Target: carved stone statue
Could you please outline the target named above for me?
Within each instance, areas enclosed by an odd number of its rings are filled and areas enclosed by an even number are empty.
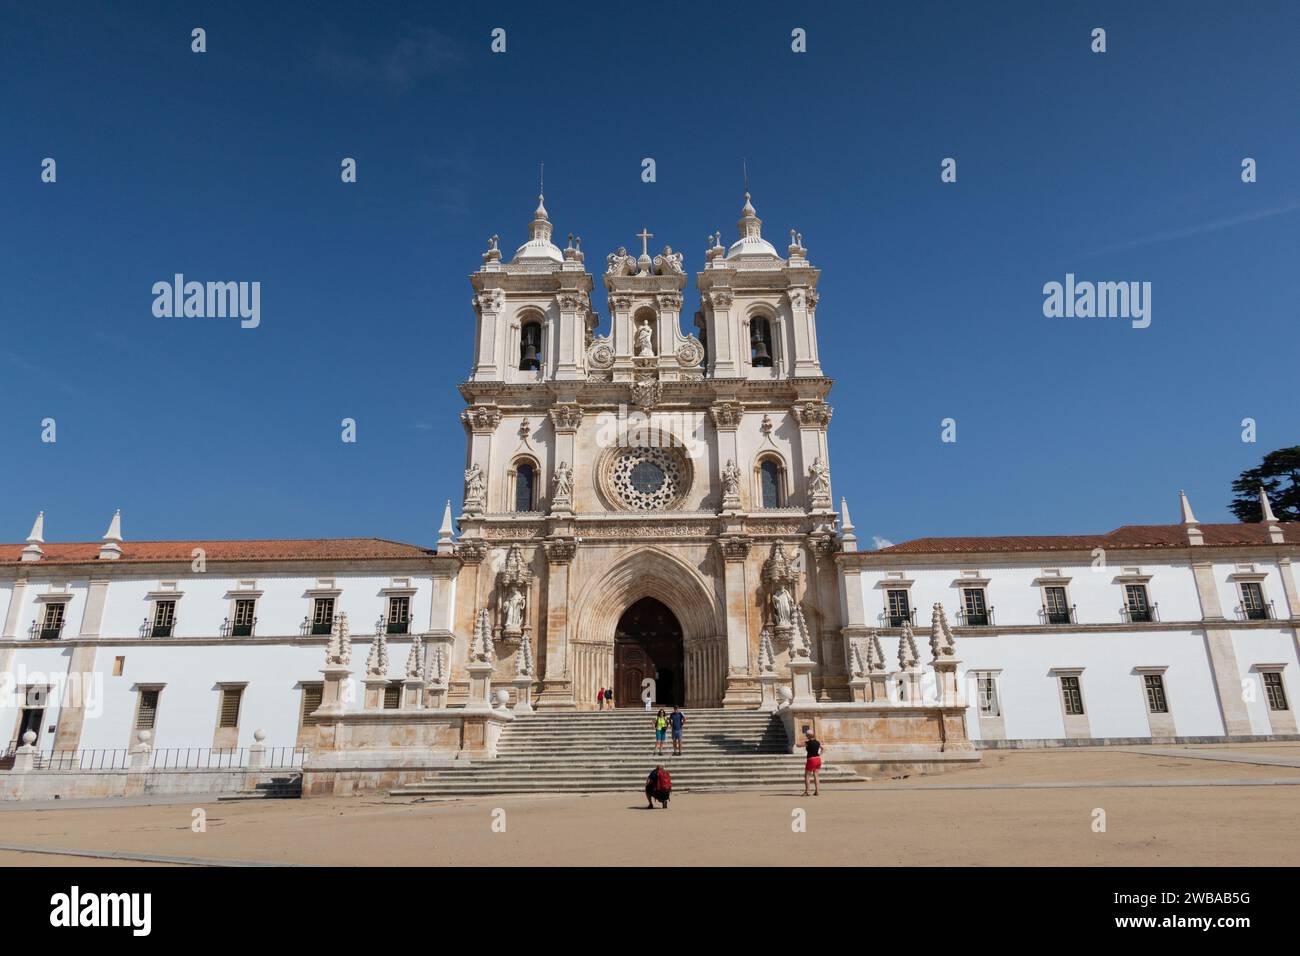
[[[607,256],[607,274],[617,276],[634,274],[636,270],[636,259],[628,254],[625,247],[619,247],[616,253],[612,253]]]
[[[508,631],[521,631],[525,601],[523,593],[517,590],[511,592],[507,597],[505,603],[505,626]]]
[[[465,484],[464,501],[466,506],[473,505],[481,505],[485,490],[485,483],[482,468],[475,462],[464,474]]]
[[[738,498],[741,474],[733,459],[729,459],[722,473],[724,499]]]
[[[679,253],[674,253],[670,246],[665,246],[662,254],[654,258],[653,265],[657,274],[662,275],[682,274],[684,272],[683,265],[683,255]]]
[[[830,505],[830,476],[829,469],[824,460],[819,455],[808,469],[808,493],[813,505]]]
[[[782,585],[772,596],[772,603],[776,624],[778,629],[790,627],[793,623],[794,600],[788,588]]]
[[[572,469],[563,460],[556,469],[554,477],[554,498],[567,500],[571,498],[572,492]]]
[[[640,327],[635,332],[635,348],[634,353],[636,357],[646,357],[655,355],[653,344],[653,331],[650,326],[648,320],[643,319]]]

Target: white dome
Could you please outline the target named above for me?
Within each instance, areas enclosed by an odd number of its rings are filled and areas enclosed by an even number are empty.
[[[560,249],[547,239],[535,238],[529,240],[519,247],[514,256],[514,261],[544,259],[563,263],[563,255]]]

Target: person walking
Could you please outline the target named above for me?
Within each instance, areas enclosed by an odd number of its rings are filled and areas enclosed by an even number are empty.
[[[822,763],[822,755],[825,749],[820,741],[816,737],[812,729],[805,730],[805,738],[804,745],[806,753],[806,759],[804,777],[805,788],[803,796],[809,795],[808,787],[810,779],[813,785],[813,795],[819,795],[819,773]]]
[[[606,695],[606,689],[602,686],[598,692],[596,698],[598,709],[604,710]]]
[[[686,716],[675,704],[668,718],[671,732],[673,749],[673,755],[676,756],[682,755],[682,733],[684,725],[686,721]]]
[[[605,702],[611,710],[614,708],[613,693],[612,688],[605,688],[603,693]]]
[[[666,716],[665,711],[661,708],[654,719],[655,739],[655,747],[654,754],[662,756],[664,743],[666,738],[668,726],[668,720]]]

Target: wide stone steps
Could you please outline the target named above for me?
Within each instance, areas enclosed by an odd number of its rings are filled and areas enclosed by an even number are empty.
[[[670,770],[675,791],[787,787],[802,787],[803,756],[790,754],[783,725],[774,715],[745,711],[688,711],[682,756],[671,756],[671,740],[665,742],[663,755],[655,755],[652,717],[639,710],[542,714],[520,716],[501,732],[497,758],[440,770],[421,781],[391,792],[399,797],[462,796],[547,792],[596,792],[629,791],[640,797],[647,774],[659,762]],[[827,766],[822,773],[822,783],[860,780],[856,773],[845,767]]]

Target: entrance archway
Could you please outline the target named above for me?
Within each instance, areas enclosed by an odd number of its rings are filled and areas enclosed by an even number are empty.
[[[656,705],[685,705],[685,661],[683,632],[677,618],[667,606],[653,597],[643,597],[629,606],[620,617],[615,633],[615,701],[619,707],[642,707],[642,681],[647,678],[655,679]]]

